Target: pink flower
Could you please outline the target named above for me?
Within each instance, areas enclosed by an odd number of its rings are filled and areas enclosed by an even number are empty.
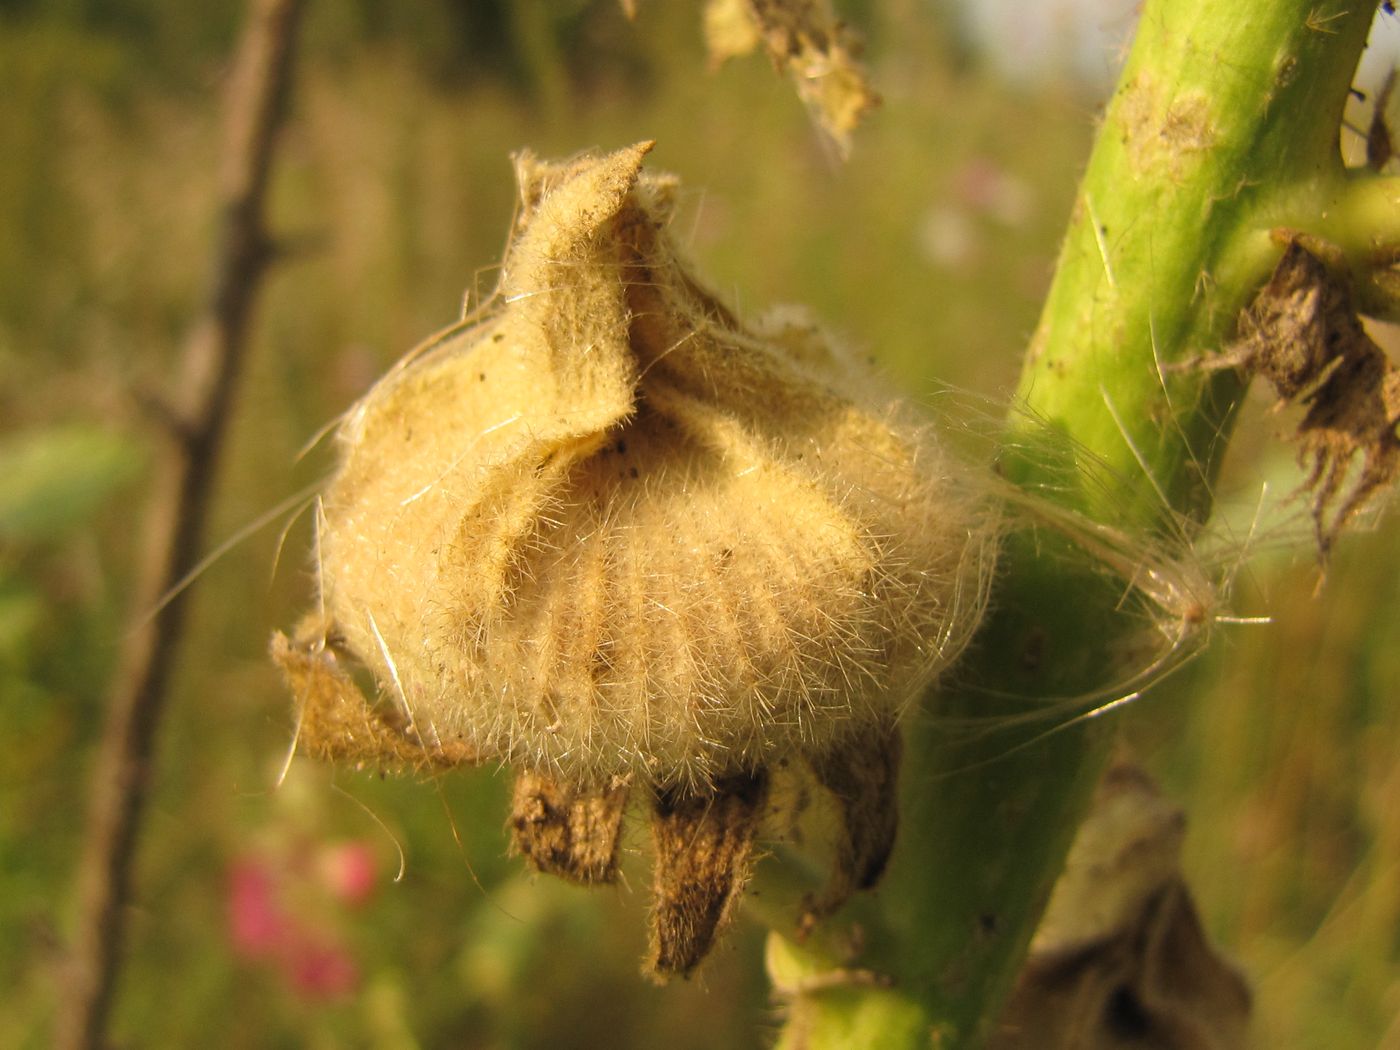
[[[291,933],[291,923],[277,904],[274,874],[267,866],[256,861],[245,859],[234,862],[231,868],[228,903],[229,911],[229,934],[236,954],[251,959],[264,958],[272,955]]]
[[[349,953],[340,946],[328,943],[316,944],[308,941],[295,945],[289,957],[283,960],[283,968],[297,992],[305,999],[322,1001],[343,997],[352,992],[359,983],[359,970]]]
[[[235,957],[268,965],[281,973],[296,996],[308,1001],[326,1001],[350,994],[360,981],[360,971],[338,928],[344,906],[362,906],[371,896],[378,880],[374,852],[363,842],[345,842],[310,851],[303,847],[283,853],[239,857],[230,865],[227,903],[229,938]]]
[[[319,865],[322,881],[335,898],[349,905],[360,906],[367,902],[376,888],[378,873],[374,853],[367,843],[359,841],[350,841],[330,846],[322,852]]]

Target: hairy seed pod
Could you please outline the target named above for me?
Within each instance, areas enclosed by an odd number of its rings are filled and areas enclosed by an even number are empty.
[[[847,816],[865,812],[861,770],[872,770],[871,793],[892,801],[897,714],[961,649],[981,615],[997,523],[977,484],[847,355],[797,310],[778,311],[752,324],[739,319],[692,275],[667,233],[676,183],[641,171],[647,144],[556,165],[519,155],[520,210],[491,313],[450,329],[396,367],[349,414],[336,435],[342,464],[325,494],[318,550],[327,643],[280,641],[279,662],[303,678],[318,659],[336,683],[297,693],[353,698],[339,660],[352,657],[371,669],[395,709],[383,724],[434,762],[454,753],[522,769],[514,826],[522,851],[538,866],[590,881],[611,877],[622,784],[642,785],[658,802],[660,850],[696,799],[719,795],[742,814],[743,843],[725,845],[717,881],[741,879],[767,767],[793,757],[812,762],[820,780],[841,785]],[[873,882],[893,834],[893,819],[879,819],[844,854],[844,887]],[[710,900],[709,929],[657,948],[663,969],[687,969],[701,955],[727,898]],[[399,762],[364,733],[366,743],[310,741],[312,751]]]

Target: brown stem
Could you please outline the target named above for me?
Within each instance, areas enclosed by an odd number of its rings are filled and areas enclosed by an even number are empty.
[[[245,347],[245,335],[258,284],[271,252],[263,223],[263,199],[276,131],[284,109],[301,0],[254,0],[229,85],[225,150],[219,176],[222,217],[208,299],[187,343],[167,449],[156,468],[134,608],[141,616],[179,583],[197,562],[218,458]],[[111,690],[107,718],[93,775],[92,798],[78,875],[78,916],[55,1044],[61,1050],[102,1047],[121,956],[133,856],[152,771],[153,747],[185,621],[185,594],[178,594],[129,634]]]

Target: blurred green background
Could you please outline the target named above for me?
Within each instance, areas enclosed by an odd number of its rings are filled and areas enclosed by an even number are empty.
[[[463,295],[489,293],[515,196],[507,154],[525,144],[548,156],[657,138],[652,164],[683,176],[685,208],[675,230],[717,287],[745,310],[803,301],[919,398],[935,404],[944,383],[971,391],[994,413],[1012,386],[1092,133],[1096,97],[1067,79],[1009,84],[932,0],[849,4],[884,99],[845,166],[835,161],[788,86],[758,57],[708,71],[695,4],[643,3],[633,24],[610,2],[343,1],[309,5],[291,115],[273,175],[273,227],[306,247],[269,276],[218,487],[210,547],[331,469],[324,448],[298,460],[297,451],[404,350],[457,315]],[[139,859],[128,956],[113,1027],[119,1045],[162,1047],[759,1047],[777,1026],[762,980],[759,931],[741,922],[696,979],[657,990],[636,975],[644,946],[645,832],[630,831],[626,885],[592,894],[526,876],[504,850],[504,777],[491,770],[402,782],[296,762],[275,789],[291,736],[290,703],[263,654],[270,630],[291,625],[311,596],[304,515],[278,554],[281,518],[237,544],[199,579]],[[166,381],[209,270],[222,77],[243,11],[235,0],[2,0],[0,13],[0,755],[0,1047],[43,1047],[60,1000],[55,986],[105,689],[130,609],[127,596],[155,439],[137,404]],[[1218,626],[1212,651],[1129,709],[1125,736],[1191,816],[1186,868],[1211,931],[1254,979],[1259,1047],[1400,1046],[1400,554],[1385,530],[1349,537],[1321,589],[1308,545],[1279,543],[1234,569],[1236,612],[1272,615],[1272,626]],[[1262,477],[1285,492],[1298,476],[1262,410],[1251,411],[1220,495],[1251,508]]]

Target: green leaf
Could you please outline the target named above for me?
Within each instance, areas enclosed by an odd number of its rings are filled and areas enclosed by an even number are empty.
[[[0,672],[9,664],[18,664],[19,654],[24,652],[42,616],[43,609],[40,597],[36,592],[14,581],[0,578]]]
[[[128,435],[83,423],[27,430],[0,439],[0,541],[19,542],[52,541],[84,525],[107,498],[139,474],[144,458],[140,445]]]

